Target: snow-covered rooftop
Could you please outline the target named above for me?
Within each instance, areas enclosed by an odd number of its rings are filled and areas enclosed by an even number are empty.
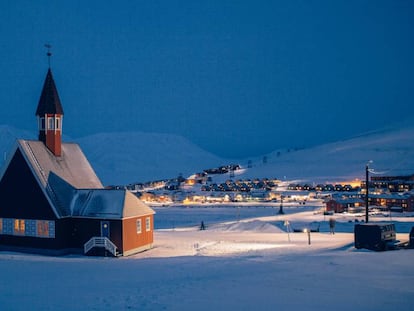
[[[108,219],[118,219],[144,215],[149,215],[154,214],[154,211],[141,201],[133,194],[126,190],[88,189],[75,190],[76,191],[71,203],[72,216],[105,218]]]
[[[41,141],[23,140],[18,140],[18,144],[23,151],[27,159],[36,173],[41,183],[46,186],[50,171],[53,172],[57,175],[76,188],[85,188],[96,189],[103,188],[102,184],[77,143],[62,143],[62,156],[58,157],[54,156]]]

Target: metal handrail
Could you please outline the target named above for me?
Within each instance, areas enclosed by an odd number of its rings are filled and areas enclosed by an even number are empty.
[[[85,254],[95,247],[102,247],[104,248],[115,256],[117,255],[117,248],[115,244],[106,237],[92,237],[89,241],[84,244],[84,252]]]

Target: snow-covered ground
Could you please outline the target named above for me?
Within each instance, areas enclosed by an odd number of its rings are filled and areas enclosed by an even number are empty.
[[[154,249],[126,258],[100,258],[77,256],[52,257],[4,252],[0,252],[0,310],[305,310],[412,310],[412,299],[414,292],[414,249],[383,252],[356,250],[353,246],[353,227],[356,219],[361,220],[361,216],[345,215],[336,215],[337,225],[335,234],[330,236],[327,222],[329,217],[319,213],[319,206],[285,206],[286,215],[278,215],[276,206],[212,206],[208,207],[157,207],[155,241]],[[305,224],[316,222],[320,224],[320,233],[312,232],[310,244],[306,233],[287,233],[285,224],[287,220],[292,228],[296,223]],[[414,223],[414,218],[393,214],[391,220],[397,224],[399,240],[407,240],[409,230]],[[198,228],[202,219],[208,228],[202,232]],[[389,221],[388,216],[369,219],[375,221]]]
[[[5,252],[0,252],[0,310],[330,310],[413,310],[414,278],[414,249],[383,252],[356,250],[353,246],[353,230],[356,220],[361,221],[365,217],[353,215],[336,215],[336,234],[330,236],[327,222],[329,217],[319,212],[320,204],[314,203],[303,206],[285,205],[285,215],[278,215],[278,205],[246,206],[158,207],[155,222],[156,227],[154,249],[130,257],[114,259],[77,256],[51,257]],[[361,178],[367,160],[374,160],[373,168],[397,174],[403,174],[414,167],[413,127],[379,132],[340,142],[297,151],[276,152],[267,156],[267,163],[261,163],[261,158],[253,161],[253,168],[244,171],[240,178],[261,177],[282,177],[326,181]],[[181,173],[186,174],[224,163],[218,158],[198,149],[194,157],[194,147],[174,137],[131,135],[111,136],[111,143],[107,143],[108,134],[81,141],[81,146],[105,184],[146,181]],[[371,217],[371,221],[395,221],[399,240],[407,240],[409,231],[414,224],[414,218],[392,213],[391,217]],[[3,125],[0,129],[0,146],[5,158],[13,142],[16,130]],[[287,233],[286,220],[291,227],[315,224],[320,225],[320,233],[312,232],[309,241],[306,233]],[[197,230],[202,220],[206,225],[208,230]],[[150,150],[149,142],[159,146]],[[102,148],[96,151],[93,142]],[[161,149],[159,141],[163,141],[165,146]]]

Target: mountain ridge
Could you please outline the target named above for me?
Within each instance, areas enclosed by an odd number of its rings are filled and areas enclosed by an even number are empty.
[[[372,159],[373,173],[380,172],[397,175],[414,173],[414,127],[397,128],[393,127],[359,135],[349,139],[297,150],[281,149],[259,157],[235,160],[222,158],[202,149],[181,136],[170,134],[135,132],[100,133],[72,140],[80,145],[99,177],[105,185],[122,185],[163,179],[174,178],[180,175],[187,176],[211,168],[232,163],[238,163],[243,167],[234,178],[270,178],[311,180],[315,182],[340,181],[364,177],[365,165]],[[19,138],[35,139],[36,134],[5,125],[0,125],[0,150],[8,154],[14,141]],[[230,176],[221,176],[228,179]],[[65,142],[70,138],[65,137]]]

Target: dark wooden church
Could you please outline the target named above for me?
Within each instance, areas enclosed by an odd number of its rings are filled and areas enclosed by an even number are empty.
[[[56,254],[79,253],[101,255],[126,256],[151,248],[153,243],[153,219],[154,211],[127,190],[113,190],[105,189],[78,145],[74,143],[62,143],[62,132],[63,110],[52,74],[49,67],[36,112],[39,134],[39,140],[18,140],[7,158],[5,165],[0,170],[0,249]]]

